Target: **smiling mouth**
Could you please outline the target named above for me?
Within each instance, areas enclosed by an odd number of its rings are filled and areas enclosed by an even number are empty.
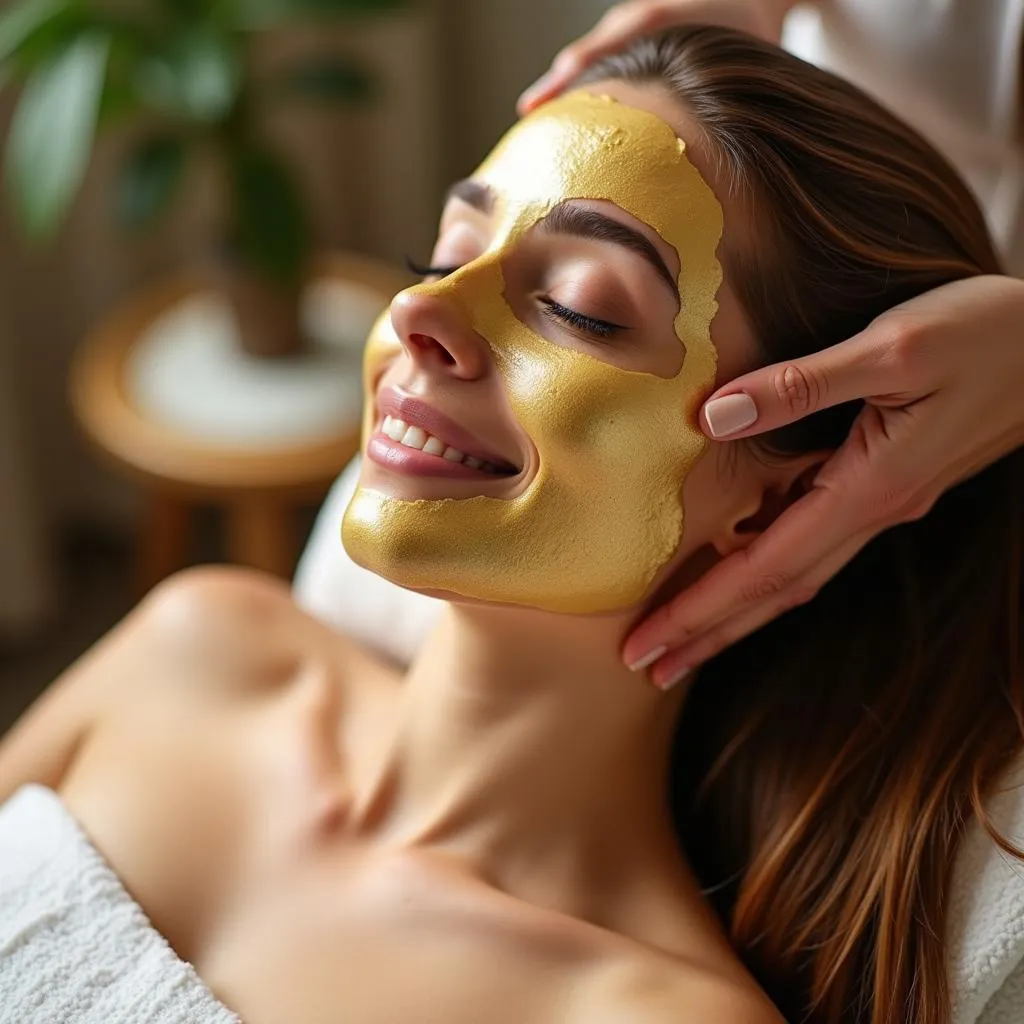
[[[447,444],[444,440],[429,433],[422,428],[387,414],[378,428],[381,433],[400,446],[414,450],[452,465],[461,465],[495,476],[510,476],[519,472],[519,468],[506,462],[484,459]]]

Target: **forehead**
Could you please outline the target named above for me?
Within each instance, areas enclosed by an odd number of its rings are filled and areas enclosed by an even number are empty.
[[[490,185],[510,217],[521,218],[526,210],[538,220],[565,199],[609,200],[653,229],[682,256],[685,250],[714,252],[722,232],[722,212],[713,192],[687,157],[686,145],[666,122],[652,112],[585,92],[576,92],[547,104],[512,128],[473,177]]]

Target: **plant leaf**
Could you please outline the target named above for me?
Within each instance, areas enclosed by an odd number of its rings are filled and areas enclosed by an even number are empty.
[[[351,59],[328,55],[323,55],[307,59],[284,70],[276,79],[271,87],[273,93],[295,98],[356,103],[367,101],[373,97],[376,83],[370,71]]]
[[[284,0],[283,5],[290,12],[301,15],[318,14],[331,15],[364,14],[386,12],[400,9],[410,6],[409,0]]]
[[[99,125],[103,127],[123,116],[135,112],[140,107],[140,99],[134,86],[134,75],[141,59],[142,48],[135,40],[118,37],[113,38],[99,113]]]
[[[250,144],[231,152],[231,175],[234,188],[234,239],[252,268],[277,281],[289,283],[297,281],[302,273],[309,245],[309,229],[300,191],[287,166],[270,150]]]
[[[203,17],[204,11],[209,5],[207,0],[161,0],[161,6],[174,17],[183,21],[188,21]]]
[[[91,11],[86,10],[77,0],[66,0],[62,3],[50,5],[44,0],[43,8],[49,7],[47,18],[40,18],[33,27],[22,35],[16,46],[4,57],[0,56],[0,73],[5,73],[10,79],[25,78],[33,71],[59,57],[71,44],[84,35],[105,29]],[[14,42],[14,33],[7,37],[8,42]]]
[[[57,12],[25,38],[8,63],[21,74],[25,75],[60,56],[74,41],[91,32],[102,31],[85,13],[76,8],[67,8]]]
[[[116,182],[115,201],[115,212],[120,225],[132,230],[141,230],[151,225],[167,208],[176,188],[181,181],[186,164],[187,152],[185,141],[177,136],[165,135],[144,139],[133,148],[121,166]]]
[[[138,101],[135,92],[120,82],[113,80],[108,76],[104,88],[99,111],[98,124],[102,128],[136,111],[138,107]]]
[[[237,98],[241,82],[241,64],[235,49],[226,36],[208,29],[182,32],[173,40],[164,52],[141,60],[135,84],[144,102],[159,111],[206,123],[215,122],[227,116]]]
[[[8,60],[39,29],[69,6],[69,0],[23,0],[22,3],[0,14],[0,63]]]
[[[90,160],[110,45],[109,37],[96,34],[77,39],[60,57],[34,72],[26,83],[11,125],[5,157],[7,181],[23,231],[32,240],[42,240],[52,235],[69,206],[85,174]]]

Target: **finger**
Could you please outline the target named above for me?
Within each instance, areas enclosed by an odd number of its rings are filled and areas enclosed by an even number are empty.
[[[553,67],[522,93],[516,103],[516,112],[520,117],[524,117],[537,107],[560,94],[569,82],[573,80],[573,75],[566,73],[560,73]]]
[[[863,529],[846,543],[827,555],[801,578],[774,596],[752,604],[745,609],[710,625],[704,632],[697,632],[679,647],[675,647],[651,662],[651,681],[660,688],[669,689],[697,667],[783,613],[812,599],[825,584],[860,552],[886,526],[883,520],[879,520]],[[893,519],[893,523],[921,517],[929,512],[935,501],[946,489],[985,467],[988,461],[965,457],[951,466],[941,479],[925,489]]]
[[[840,549],[867,526],[857,519],[856,504],[848,499],[844,488],[816,487],[781,515],[763,535],[747,548],[729,555],[695,583],[656,610],[632,632],[623,648],[623,661],[632,667],[640,667],[658,647],[677,647],[729,617],[785,591],[795,581],[803,577],[831,551]]]
[[[736,439],[759,434],[791,423],[820,410],[858,399],[894,399],[911,402],[932,390],[927,381],[910,379],[916,375],[906,371],[904,349],[888,330],[869,328],[853,338],[799,359],[762,368],[735,379],[712,395],[701,411],[700,422],[705,434],[714,439]]]
[[[635,0],[616,6],[606,13],[592,30],[559,52],[556,56],[550,69],[521,95],[517,103],[517,112],[523,117],[536,107],[559,94],[592,64],[603,57],[622,49],[633,39],[667,26],[671,20],[667,4],[650,0]]]
[[[830,579],[852,560],[872,537],[873,533],[864,531],[821,561],[804,577],[774,597],[760,602],[726,619],[707,632],[695,637],[682,646],[669,652],[653,664],[651,671],[651,682],[660,689],[670,689],[694,670],[735,643],[756,631],[780,615],[811,600]]]

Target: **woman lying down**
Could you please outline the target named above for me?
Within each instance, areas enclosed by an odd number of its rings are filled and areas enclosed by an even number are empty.
[[[452,188],[425,281],[397,296],[366,350],[365,456],[360,484],[339,530],[358,562],[403,586],[447,599],[447,612],[405,675],[297,611],[284,585],[228,568],[192,572],[166,583],[54,686],[0,746],[0,1020],[244,1020],[249,1024],[487,1024],[949,1022],[958,1005],[947,983],[954,860],[979,822],[1022,742],[1020,689],[1021,454],[1009,457],[953,491],[920,521],[881,536],[820,595],[667,693],[640,684],[619,662],[621,638],[643,610],[751,541],[803,491],[858,411],[845,407],[764,442],[705,447],[695,416],[710,389],[759,364],[808,353],[854,334],[885,309],[947,281],[1000,270],[976,204],[949,167],[918,137],[851,87],[767,45],[724,30],[690,28],[639,44],[515,126],[472,177]]]

